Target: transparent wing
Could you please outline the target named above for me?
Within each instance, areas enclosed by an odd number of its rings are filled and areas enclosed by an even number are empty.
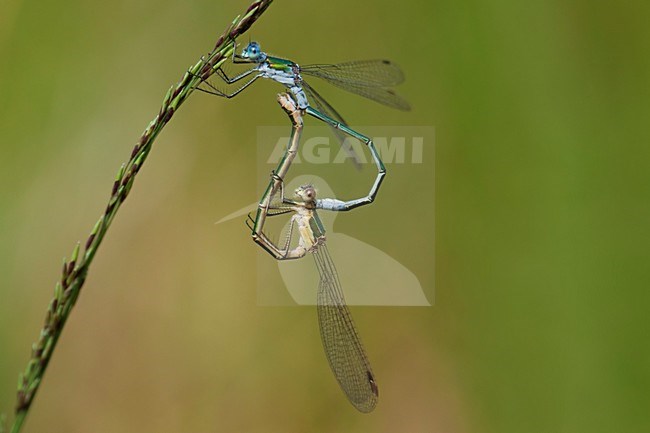
[[[398,85],[404,81],[404,75],[400,68],[394,63],[388,60],[363,60],[361,61],[353,61],[337,64],[319,64],[303,66],[300,68],[301,73],[318,77],[331,82],[339,81],[348,83],[352,83],[360,86],[379,87],[388,87]]]
[[[370,365],[359,337],[349,310],[346,304],[335,267],[325,245],[320,245],[313,255],[320,275],[320,280],[317,299],[317,307],[322,343],[330,366],[338,382],[352,404],[360,411],[366,413],[372,411],[377,404],[379,392]]]
[[[271,197],[267,211],[267,215],[280,215],[285,213],[292,212],[291,204],[286,202],[284,198],[284,194],[281,188],[280,190],[275,192]],[[283,186],[280,187],[283,188]]]
[[[294,212],[294,210],[290,208],[286,207],[288,208],[270,208],[267,212],[267,216],[275,216],[282,215]]]
[[[308,65],[300,68],[302,74],[318,77],[340,88],[375,101],[387,106],[405,111],[411,110],[409,103],[389,87],[399,84],[404,81],[404,76],[400,68],[395,64],[387,60],[368,60],[366,61],[356,61],[339,64],[329,65],[322,64],[318,65]]]
[[[356,85],[349,83],[342,83],[331,81],[329,82],[347,91],[364,97],[392,108],[398,109],[404,111],[409,111],[411,108],[409,103],[392,89],[380,87],[371,87]]]
[[[313,102],[321,113],[347,126],[347,122],[342,117],[316,90],[307,83],[303,81],[302,86],[310,101],[310,105]],[[361,166],[359,157],[349,143],[345,141],[347,135],[340,130],[330,125],[331,130],[339,142],[341,146],[351,158],[356,168],[360,168]]]

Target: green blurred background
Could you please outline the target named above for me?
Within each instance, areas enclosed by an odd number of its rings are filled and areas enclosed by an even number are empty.
[[[353,308],[383,392],[377,410],[369,416],[356,413],[338,389],[322,355],[314,311],[308,307],[258,307],[254,266],[258,252],[241,223],[214,226],[215,220],[255,200],[259,184],[255,172],[256,126],[286,123],[272,98],[280,89],[275,83],[260,83],[233,101],[195,94],[165,128],[97,256],[80,299],[64,333],[27,422],[25,432],[346,432],[649,432],[650,347],[648,343],[648,188],[650,89],[650,4],[646,1],[611,2],[577,1],[348,1],[292,2],[277,0],[249,33],[271,52],[307,64],[389,56],[404,68],[408,81],[399,89],[413,104],[412,113],[397,112],[323,86],[318,87],[356,125],[435,125],[435,185],[409,182],[408,166],[393,170],[376,204],[337,218],[337,229],[382,249],[413,271],[429,295],[436,288],[433,308]],[[17,373],[23,369],[60,271],[61,258],[88,233],[104,208],[115,172],[158,109],[164,93],[198,57],[210,49],[226,24],[247,7],[247,1],[68,2],[4,0],[0,8],[0,411],[13,409]]]

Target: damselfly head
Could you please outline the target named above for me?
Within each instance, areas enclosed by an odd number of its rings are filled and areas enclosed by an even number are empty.
[[[316,191],[313,185],[307,184],[299,187],[295,190],[295,194],[301,199],[305,202],[310,202],[315,200],[316,196]]]
[[[265,53],[261,51],[260,43],[254,41],[248,43],[244,48],[240,57],[244,59],[248,59],[254,62],[263,62],[267,57]]]

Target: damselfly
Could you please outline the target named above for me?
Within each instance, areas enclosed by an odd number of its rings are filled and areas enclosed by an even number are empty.
[[[335,199],[316,199],[316,190],[308,184],[296,190],[297,201],[285,199],[283,178],[288,171],[297,151],[303,125],[301,112],[288,94],[279,94],[278,101],[292,123],[292,130],[286,151],[277,168],[273,172],[268,186],[260,201],[255,218],[249,214],[247,224],[251,230],[253,239],[277,260],[288,260],[304,257],[308,252],[312,253],[320,276],[317,300],[317,309],[322,343],[330,366],[338,382],[353,405],[362,412],[369,412],[373,410],[377,402],[379,391],[375,378],[360,340],[349,310],[346,305],[336,269],[325,244],[325,230],[316,211],[320,209],[338,211],[350,209],[350,203]],[[264,231],[266,218],[293,212],[290,222],[285,243],[281,246],[271,241]],[[297,227],[299,235],[297,247],[291,248],[293,231]]]
[[[317,77],[343,89],[391,107],[403,110],[410,110],[409,104],[391,88],[404,81],[404,76],[400,68],[394,63],[388,60],[374,60],[354,61],[337,64],[320,64],[301,66],[290,60],[271,56],[262,51],[259,42],[250,42],[238,56],[233,50],[233,63],[247,63],[256,66],[230,78],[220,66],[215,74],[228,85],[244,82],[231,93],[220,89],[212,83],[205,82],[209,89],[197,88],[202,91],[227,98],[236,96],[259,78],[269,78],[285,86],[290,92],[298,108],[330,126],[344,147],[354,158],[356,164],[358,160],[345,140],[345,134],[358,139],[368,147],[378,171],[375,183],[367,196],[350,202],[348,209],[367,204],[373,201],[386,172],[385,167],[371,139],[351,129],[341,115],[309,84],[303,80],[303,75]]]
[[[302,258],[309,252],[313,255],[320,276],[317,297],[317,311],[322,343],[330,367],[338,382],[352,404],[361,412],[369,412],[373,410],[378,400],[379,390],[369,362],[346,303],[336,268],[326,246],[325,229],[316,211],[317,209],[338,210],[340,201],[335,199],[316,199],[316,189],[311,185],[303,185],[295,191],[297,200],[286,199],[281,187],[280,201],[271,201],[263,211],[265,217],[292,213],[285,243],[278,245],[270,241],[266,235],[257,237],[257,241],[278,260],[286,260]],[[296,247],[291,247],[294,230],[298,231],[298,241]],[[249,215],[249,224],[254,222]]]

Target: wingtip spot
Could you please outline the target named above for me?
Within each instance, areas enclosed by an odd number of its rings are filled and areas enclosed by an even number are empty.
[[[367,373],[368,379],[369,384],[373,393],[376,397],[379,397],[379,389],[377,383],[376,383],[372,374],[369,370]]]

